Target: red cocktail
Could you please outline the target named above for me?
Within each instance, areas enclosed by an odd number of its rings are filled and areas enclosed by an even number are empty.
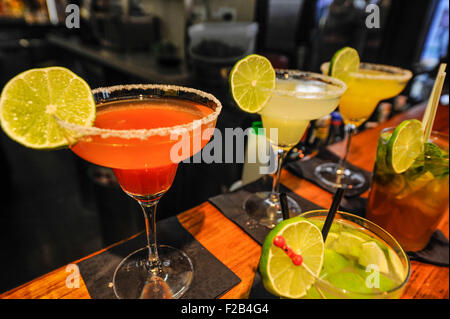
[[[97,106],[97,113],[94,127],[80,127],[64,123],[60,123],[68,130],[77,134],[77,142],[71,146],[72,151],[86,160],[95,164],[112,168],[123,190],[138,201],[142,208],[146,219],[148,246],[131,254],[123,260],[117,268],[114,275],[114,290],[118,298],[179,298],[189,287],[193,274],[192,262],[185,253],[172,247],[156,245],[155,226],[155,212],[157,203],[163,194],[170,188],[176,173],[178,163],[201,150],[208,142],[212,135],[218,115],[221,109],[221,104],[214,96],[197,90],[175,86],[153,85],[129,85],[97,89],[93,91]]]

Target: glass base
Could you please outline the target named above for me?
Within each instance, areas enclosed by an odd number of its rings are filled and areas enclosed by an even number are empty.
[[[189,257],[182,251],[166,245],[162,245],[158,247],[158,253],[162,266],[162,272],[158,275],[154,275],[150,270],[148,264],[148,257],[149,253],[147,247],[142,248],[132,253],[122,260],[115,271],[113,279],[113,288],[118,299],[175,299],[179,298],[188,290],[193,278],[193,264]]]
[[[251,195],[244,204],[244,209],[249,216],[258,223],[270,229],[274,228],[277,224],[283,220],[279,198],[278,194],[270,192],[259,192]],[[302,211],[297,202],[287,195],[287,197],[289,212],[289,217],[293,217],[299,215]]]
[[[336,163],[324,163],[316,167],[314,173],[321,181],[327,185],[335,188],[352,189],[356,189],[360,188],[364,185],[366,181],[365,177],[361,173],[353,171],[347,168],[340,172],[340,179],[338,182],[338,173],[339,165]]]

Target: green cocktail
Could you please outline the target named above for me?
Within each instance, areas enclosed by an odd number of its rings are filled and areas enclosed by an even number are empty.
[[[391,235],[375,224],[358,216],[338,211],[334,220],[325,242],[323,264],[319,276],[303,298],[355,298],[360,299],[367,298],[371,299],[380,298],[399,298],[409,278],[410,270],[410,263],[406,254],[399,244]],[[318,210],[305,213],[300,215],[321,229],[326,218],[328,211],[324,210]]]

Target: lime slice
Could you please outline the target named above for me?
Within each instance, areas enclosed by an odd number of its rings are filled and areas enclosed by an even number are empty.
[[[416,158],[423,153],[424,148],[423,137],[423,130],[422,123],[415,119],[404,121],[396,127],[388,143],[387,154],[387,162],[396,174],[402,173],[412,166]]]
[[[345,256],[350,256],[359,257],[361,253],[361,246],[366,240],[356,235],[346,231],[340,233],[339,237],[336,243],[334,243],[333,248],[339,253]]]
[[[332,58],[330,62],[329,75],[335,77],[344,81],[348,80],[348,74],[351,72],[357,72],[359,69],[360,59],[357,51],[350,47],[344,47],[336,52]]]
[[[410,193],[414,192],[424,187],[431,181],[435,178],[433,174],[429,171],[427,171],[418,177],[412,180],[408,180],[408,187],[410,191]]]
[[[324,255],[324,259],[323,268],[321,273],[321,277],[340,272],[341,271],[348,266],[350,262],[347,258],[342,255],[331,249],[325,249]],[[328,236],[327,239],[328,241]]]
[[[339,235],[335,233],[331,232],[329,232],[326,239],[325,244],[325,248],[330,248],[332,249],[337,242],[337,240],[339,237]]]
[[[351,292],[358,293],[367,294],[371,292],[371,289],[367,287],[365,279],[356,273],[352,272],[340,272],[329,275],[326,280],[334,286],[348,291],[349,296],[351,296]]]
[[[272,91],[275,87],[275,72],[269,60],[262,56],[254,54],[242,59],[236,63],[230,73],[229,78],[232,96],[240,109],[250,113],[255,113],[263,109],[265,105],[271,97]]]
[[[366,267],[370,265],[376,265],[379,271],[383,273],[388,273],[388,265],[386,257],[382,249],[378,246],[376,242],[372,241],[361,244],[361,253],[357,262],[362,266]]]
[[[91,89],[85,81],[69,70],[61,67],[50,67],[39,69],[31,69],[16,76],[7,83],[3,89],[0,99],[0,120],[2,128],[8,136],[17,142],[27,147],[37,149],[53,149],[68,145],[68,140],[65,136],[66,132],[57,124],[55,117],[69,123],[85,126],[91,126],[95,120],[96,108]]]
[[[379,291],[385,292],[394,289],[394,288],[399,285],[394,281],[388,277],[379,272],[376,276],[370,276],[374,274],[375,274],[375,270],[373,269],[363,269],[358,267],[357,270],[359,274],[363,279],[364,277],[366,287],[371,287]]]
[[[399,280],[402,281],[404,280],[406,276],[405,273],[405,268],[402,263],[400,259],[396,253],[391,249],[389,249],[388,252],[388,256],[393,269]]]
[[[316,279],[311,275],[318,277],[322,267],[324,256],[324,246],[322,234],[318,227],[301,217],[295,217],[281,222],[268,234],[263,245],[261,258],[259,266],[265,288],[272,294],[287,298],[299,298],[304,296]],[[296,266],[283,249],[274,245],[273,240],[275,236],[283,236],[287,245],[297,254],[300,254],[303,258],[303,264]]]

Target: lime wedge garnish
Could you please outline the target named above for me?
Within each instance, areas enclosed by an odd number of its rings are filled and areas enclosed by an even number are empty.
[[[344,47],[337,51],[332,58],[330,62],[329,73],[328,75],[335,77],[345,82],[348,78],[348,74],[351,72],[357,72],[359,69],[360,59],[357,51],[350,47]]]
[[[415,119],[414,119],[404,121],[396,127],[388,143],[387,150],[387,162],[391,167],[395,173],[399,174],[404,172],[410,168],[418,156],[423,153],[424,148],[423,137],[423,130],[422,123]]]
[[[384,273],[388,273],[388,265],[386,257],[383,251],[376,242],[372,241],[361,244],[361,252],[358,261],[359,265],[366,267],[370,265],[375,265],[378,267],[378,271]]]
[[[252,54],[242,59],[236,63],[230,73],[229,78],[232,96],[240,109],[250,113],[255,113],[261,110],[265,105],[272,95],[272,91],[275,87],[275,71],[268,59],[260,55]]]
[[[268,234],[263,245],[259,269],[262,276],[264,286],[272,294],[287,298],[299,298],[304,296],[315,280],[314,276],[318,277],[322,267],[324,256],[324,246],[322,234],[318,227],[301,217],[295,217],[281,222]],[[287,245],[297,254],[300,254],[303,258],[303,263],[296,266],[283,249],[274,245],[273,240],[275,236],[283,236]]]
[[[91,127],[95,119],[96,109],[91,89],[85,81],[69,70],[61,67],[50,67],[39,69],[32,69],[19,74],[9,81],[3,89],[0,99],[0,120],[2,128],[10,138],[27,147],[37,149],[52,149],[61,147],[68,144],[65,131],[57,124],[55,117],[68,123]]]

